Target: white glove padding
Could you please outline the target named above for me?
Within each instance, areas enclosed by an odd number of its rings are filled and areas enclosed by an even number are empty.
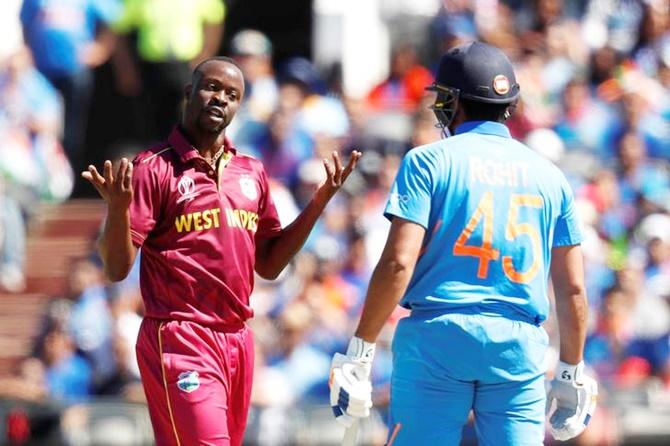
[[[347,427],[351,426],[356,418],[364,418],[369,416],[372,405],[372,386],[370,380],[370,372],[376,344],[367,342],[357,337],[353,337],[349,344],[346,355],[335,353],[332,360],[329,380],[330,394],[330,404],[337,421]]]
[[[559,362],[555,377],[551,383],[551,388],[548,395],[547,408],[550,415],[550,431],[555,440],[565,441],[575,437],[583,432],[595,411],[597,400],[598,386],[596,381],[583,373],[584,362],[574,365]]]

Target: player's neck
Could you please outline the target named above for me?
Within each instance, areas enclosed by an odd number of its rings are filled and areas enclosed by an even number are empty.
[[[463,111],[461,107],[457,107],[456,113],[452,121],[449,126],[450,133],[454,135],[457,128],[457,127],[467,120],[467,116],[466,115]]]
[[[218,133],[211,134],[200,132],[195,132],[187,127],[183,127],[187,137],[200,154],[202,156],[206,159],[210,159],[214,157],[224,145],[225,139],[225,129]]]

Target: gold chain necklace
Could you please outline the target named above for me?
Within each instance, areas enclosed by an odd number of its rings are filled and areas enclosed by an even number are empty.
[[[215,167],[218,160],[224,152],[224,150],[225,146],[223,144],[220,149],[215,153],[211,160],[205,159],[207,162],[211,167]]]

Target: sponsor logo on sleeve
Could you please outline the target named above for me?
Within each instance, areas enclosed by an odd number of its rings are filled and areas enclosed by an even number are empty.
[[[407,203],[410,199],[409,195],[405,194],[393,193],[391,193],[389,199],[390,203],[394,205],[398,205]]]

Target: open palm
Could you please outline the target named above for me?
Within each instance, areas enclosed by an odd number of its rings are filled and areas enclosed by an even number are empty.
[[[104,162],[103,173],[102,175],[98,172],[95,166],[90,165],[87,171],[82,172],[82,177],[91,182],[101,196],[107,203],[108,207],[112,207],[122,209],[127,209],[131,203],[133,194],[132,183],[132,177],[133,165],[127,158],[123,158],[119,164],[116,174],[113,173],[113,169],[112,162],[108,160]]]

